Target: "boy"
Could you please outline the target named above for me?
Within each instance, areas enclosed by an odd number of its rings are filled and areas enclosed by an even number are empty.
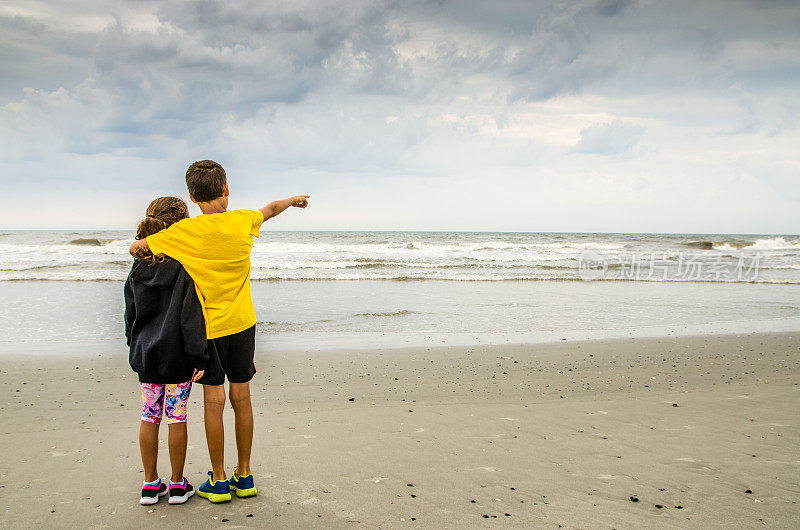
[[[249,383],[256,371],[254,361],[256,317],[250,290],[250,253],[261,224],[292,206],[304,208],[308,205],[308,194],[272,202],[260,210],[243,210],[227,211],[229,191],[225,172],[221,165],[209,160],[194,162],[187,170],[186,181],[191,200],[199,206],[204,215],[183,220],[149,237],[135,241],[129,251],[135,256],[148,251],[155,255],[164,254],[180,262],[192,278],[204,311],[209,357],[204,375],[199,382],[204,385],[204,417],[207,442],[212,468],[209,479],[199,488],[198,494],[214,502],[231,501],[230,489],[240,497],[249,497],[257,494],[250,468],[250,457],[253,434],[253,418]],[[238,462],[232,477],[228,479],[224,470],[224,440],[223,413],[225,402],[224,380],[227,375],[229,383],[229,395],[234,412]]]

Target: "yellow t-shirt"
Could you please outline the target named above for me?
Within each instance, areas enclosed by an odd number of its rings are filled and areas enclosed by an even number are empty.
[[[250,255],[253,244],[253,236],[258,237],[260,227],[264,220],[262,212],[250,210],[237,210],[220,213],[208,214],[182,220],[159,232],[146,238],[153,255],[164,254],[180,262],[194,281],[198,295],[203,306],[206,323],[207,338],[211,339],[238,333],[255,325],[256,319],[249,279],[251,266]]]

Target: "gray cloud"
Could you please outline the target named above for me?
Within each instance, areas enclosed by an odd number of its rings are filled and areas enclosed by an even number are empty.
[[[636,3],[634,0],[601,0],[595,4],[595,9],[598,14],[610,17],[616,16]]]
[[[608,84],[597,88],[610,91],[620,88],[613,80],[628,81],[625,90],[653,89],[654,80],[668,88],[695,79],[702,84],[714,75],[730,78],[747,73],[747,65],[702,65],[713,70],[697,80],[701,65],[719,56],[727,41],[737,37],[733,31],[752,14],[731,8],[727,14],[734,22],[718,22],[719,31],[707,30],[714,9],[693,8],[703,17],[691,17],[692,5],[644,8],[626,0],[605,0],[563,4],[500,2],[488,6],[481,2],[295,2],[289,5],[260,2],[225,3],[220,1],[151,3],[157,28],[137,28],[134,14],[118,14],[97,31],[71,31],[67,28],[52,28],[34,16],[8,16],[5,23],[15,28],[3,47],[42,61],[59,56],[83,65],[80,69],[127,106],[128,114],[140,112],[146,121],[166,115],[197,122],[206,121],[199,112],[249,115],[261,104],[275,102],[294,104],[321,93],[335,92],[403,96],[413,100],[426,97],[451,98],[462,94],[452,89],[465,87],[472,76],[481,75],[495,79],[511,102],[520,99],[532,101],[579,93],[601,81]],[[31,73],[16,72],[14,84],[46,89]],[[691,62],[679,71],[667,71],[673,54]],[[33,41],[40,43],[37,55],[30,55]],[[25,77],[33,77],[34,84],[25,84]]]

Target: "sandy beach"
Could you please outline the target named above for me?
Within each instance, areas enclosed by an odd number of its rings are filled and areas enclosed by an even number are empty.
[[[114,340],[85,343],[4,343],[0,349],[0,375],[4,382],[0,404],[0,521],[5,528],[137,528],[154,525],[206,528],[226,527],[429,528],[501,527],[628,528],[655,527],[701,528],[746,527],[797,528],[800,522],[800,333],[781,333],[571,342],[531,345],[430,348],[373,351],[257,352],[258,373],[252,385],[256,422],[254,465],[260,496],[217,506],[197,497],[183,506],[138,506],[141,470],[136,437],[140,404],[135,375],[129,369],[124,345]],[[198,487],[209,467],[202,427],[202,393],[195,388],[189,413],[188,478]],[[233,466],[232,411],[226,411],[227,464]],[[166,443],[158,466],[163,476],[168,471]]]

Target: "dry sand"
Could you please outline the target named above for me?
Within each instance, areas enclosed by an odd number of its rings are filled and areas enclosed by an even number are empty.
[[[759,334],[755,335],[616,340],[493,347],[461,347],[396,351],[258,352],[253,392],[256,420],[254,467],[260,496],[217,506],[197,497],[182,506],[139,507],[138,494],[142,475],[136,439],[140,401],[135,375],[129,370],[124,345],[114,342],[82,344],[49,343],[5,344],[0,347],[0,419],[0,523],[4,527],[82,527],[137,528],[154,525],[179,527],[463,528],[474,527],[539,528],[745,527],[800,528],[800,334]],[[197,387],[189,410],[190,442],[187,475],[197,488],[209,468],[202,428],[202,392]],[[231,410],[226,411],[228,469],[235,463]],[[162,444],[160,473],[168,474],[167,448]]]

